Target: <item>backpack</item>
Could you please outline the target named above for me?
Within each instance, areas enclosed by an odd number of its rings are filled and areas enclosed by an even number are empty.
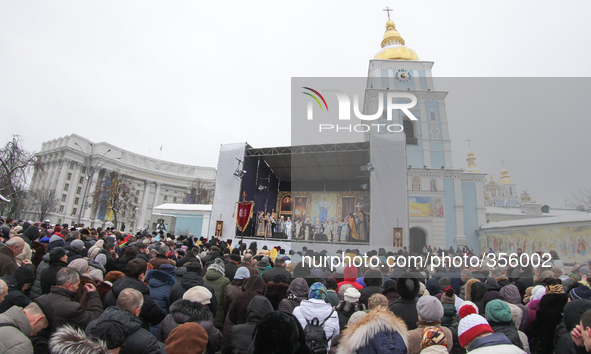
[[[323,328],[326,321],[331,317],[334,312],[334,307],[329,315],[321,322],[319,322],[319,318],[315,317],[310,321],[306,320],[307,324],[304,329],[306,346],[308,346],[312,353],[317,354],[327,353],[329,341],[332,337],[326,339],[326,334]]]

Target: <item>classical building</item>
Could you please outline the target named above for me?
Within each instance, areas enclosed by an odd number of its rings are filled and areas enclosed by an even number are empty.
[[[187,165],[160,160],[134,153],[104,142],[95,143],[74,133],[67,136],[45,142],[37,155],[41,163],[42,170],[35,171],[30,185],[31,189],[46,189],[55,190],[60,201],[59,210],[48,215],[52,223],[63,223],[74,224],[81,223],[95,227],[112,224],[112,215],[107,204],[97,208],[91,206],[92,195],[99,183],[104,183],[104,175],[110,171],[117,171],[129,178],[136,206],[135,212],[117,216],[119,230],[125,224],[125,231],[138,231],[146,228],[151,229],[156,220],[151,220],[154,207],[164,203],[183,204],[188,201],[187,195],[197,179],[203,184],[213,186],[216,176],[216,168]],[[36,215],[30,212],[27,218],[36,219]]]

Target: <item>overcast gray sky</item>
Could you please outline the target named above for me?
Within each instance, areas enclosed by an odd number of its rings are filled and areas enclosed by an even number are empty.
[[[435,61],[434,77],[591,77],[591,25],[588,19],[590,1],[498,1],[490,2],[458,1],[303,1],[293,2],[259,1],[254,2],[156,1],[0,1],[0,115],[3,125],[0,140],[3,144],[14,134],[23,135],[27,149],[39,151],[41,142],[76,133],[95,141],[104,141],[141,154],[182,163],[216,167],[220,144],[247,141],[255,147],[290,145],[290,79],[299,76],[366,77],[368,62],[379,50],[387,15],[381,10],[387,5],[394,9],[391,16],[407,45],[418,53],[421,60]],[[455,168],[466,167],[467,137],[471,138],[479,168],[498,177],[502,159],[519,188],[526,186],[538,201],[558,207],[577,186],[590,186],[588,157],[590,125],[583,102],[569,101],[574,113],[542,121],[534,115],[504,115],[497,125],[474,114],[469,119],[450,92],[447,105]],[[590,78],[568,87],[569,92],[581,87],[577,98],[588,100]],[[551,124],[563,127],[553,131]]]

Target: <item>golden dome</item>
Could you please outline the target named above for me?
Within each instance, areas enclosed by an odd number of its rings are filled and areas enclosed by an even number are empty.
[[[477,168],[475,162],[476,158],[474,157],[474,153],[471,151],[469,151],[468,154],[468,158],[466,159],[468,163],[468,169],[463,172],[468,173],[482,173],[482,171],[478,169]]]
[[[507,170],[503,168],[503,169],[501,172],[502,177],[499,178],[499,184],[514,184],[514,182],[508,174],[508,172]]]
[[[386,31],[383,37],[381,44],[382,49],[374,56],[374,59],[403,60],[419,60],[418,56],[415,51],[405,46],[405,42],[398,31],[395,28],[395,23],[389,20],[386,24]]]

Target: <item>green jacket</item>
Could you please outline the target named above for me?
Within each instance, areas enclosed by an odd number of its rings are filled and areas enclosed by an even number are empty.
[[[223,301],[227,286],[230,284],[230,280],[217,271],[209,269],[206,273],[203,279],[205,284],[211,286],[214,290],[215,294],[213,294],[217,300],[217,306],[216,315],[213,320],[215,328],[221,329],[223,327],[225,316]]]

